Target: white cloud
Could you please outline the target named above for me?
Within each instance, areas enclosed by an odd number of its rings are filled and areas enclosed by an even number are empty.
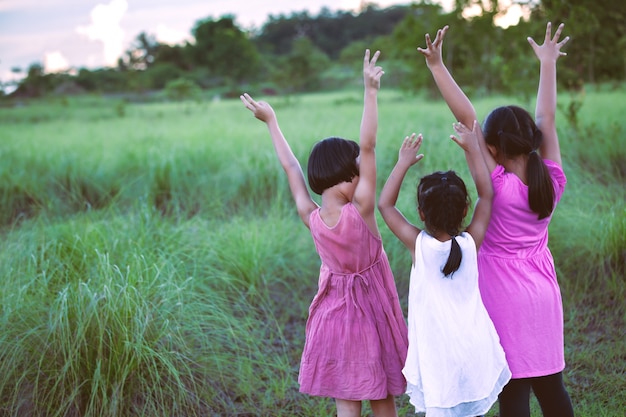
[[[124,50],[124,37],[125,33],[120,24],[121,20],[124,16],[128,8],[128,4],[127,0],[111,0],[110,4],[99,4],[92,9],[91,14],[92,23],[88,26],[80,26],[75,29],[80,34],[86,35],[89,39],[102,42],[104,46],[104,61],[106,65],[112,66],[116,64],[117,60],[122,54]]]
[[[66,58],[58,51],[54,51],[45,53],[44,60],[44,70],[46,73],[50,73],[63,71],[69,69],[69,64]]]
[[[170,45],[179,44],[186,40],[190,40],[191,34],[171,28],[163,24],[158,24],[156,30],[156,38],[158,42],[170,44]]]

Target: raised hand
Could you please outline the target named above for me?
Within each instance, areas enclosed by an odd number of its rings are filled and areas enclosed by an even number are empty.
[[[414,133],[409,136],[406,136],[403,142],[399,151],[398,161],[397,164],[402,165],[408,168],[421,160],[425,156],[422,154],[418,154],[420,148],[422,143],[423,138],[422,134],[417,135]]]
[[[464,151],[468,152],[472,149],[479,150],[479,135],[481,135],[481,131],[476,120],[473,123],[473,124],[471,129],[466,126],[462,123],[458,122],[453,124],[453,127],[457,135],[451,135],[450,138],[461,147]]]
[[[380,89],[380,80],[384,72],[382,67],[376,65],[378,59],[380,55],[380,51],[376,51],[370,61],[370,50],[366,49],[364,57],[363,68],[363,74],[364,78],[365,88],[373,88],[377,90]]]
[[[434,41],[431,41],[429,33],[425,34],[426,48],[417,47],[417,49],[421,54],[425,56],[427,65],[431,68],[433,66],[443,63],[442,56],[442,49],[443,41],[449,27],[447,25],[438,30]]]
[[[540,62],[540,73],[535,112],[535,119],[537,126],[542,133],[543,139],[539,148],[540,153],[543,158],[548,159],[560,165],[561,161],[560,147],[556,127],[557,89],[556,64],[559,57],[567,54],[560,49],[569,41],[570,37],[565,37],[560,43],[559,40],[564,24],[560,24],[553,37],[551,31],[552,27],[550,22],[547,22],[546,31],[543,45],[538,45],[532,38],[528,37],[528,41]]]
[[[549,61],[556,61],[561,56],[568,55],[560,50],[569,40],[569,36],[567,36],[559,43],[559,38],[564,27],[563,22],[559,25],[553,37],[551,34],[551,22],[547,22],[546,31],[543,45],[539,45],[530,37],[527,38],[528,41],[540,62]]]
[[[418,154],[422,141],[422,135],[413,134],[405,137],[400,148],[398,159],[384,185],[380,193],[378,203],[378,207],[383,219],[389,228],[409,250],[412,255],[413,261],[415,254],[415,242],[420,229],[409,222],[396,206],[401,186],[404,179],[410,167],[422,159],[424,155]]]
[[[266,123],[276,119],[275,113],[272,107],[267,102],[261,101],[255,101],[248,93],[244,93],[244,94],[240,96],[241,101],[244,103],[245,107],[251,111],[256,118]]]

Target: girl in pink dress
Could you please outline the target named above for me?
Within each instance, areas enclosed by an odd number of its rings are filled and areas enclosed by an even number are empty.
[[[556,87],[556,64],[569,37],[559,40],[563,25],[559,26],[553,37],[548,22],[543,45],[537,45],[533,39],[528,40],[540,63],[540,77],[534,120],[528,112],[517,106],[498,107],[488,115],[483,126],[485,141],[481,141],[481,149],[491,173],[494,195],[491,220],[478,256],[480,294],[498,333],[513,377],[499,397],[500,417],[530,416],[529,397],[531,388],[537,398],[544,416],[564,417],[573,416],[572,404],[563,383],[562,372],[565,366],[563,336],[563,312],[560,292],[552,256],[548,248],[548,227],[554,209],[564,190],[566,179],[561,166],[561,157],[555,121],[557,92]],[[462,123],[470,123],[477,118],[473,106],[447,70],[441,58],[442,43],[448,27],[438,30],[434,42],[426,35],[426,48],[417,48],[423,54],[438,87],[457,120]]]
[[[300,218],[310,230],[321,261],[318,291],[311,304],[306,329],[306,339],[299,372],[300,391],[311,395],[335,398],[338,417],[360,416],[362,400],[369,400],[374,414],[380,417],[397,416],[394,397],[403,393],[406,386],[402,371],[407,349],[407,331],[392,273],[381,239],[375,216],[376,200],[376,169],[375,150],[378,119],[377,97],[383,70],[376,64],[380,51],[371,57],[368,49],[364,56],[363,70],[365,87],[363,112],[360,131],[360,143],[335,137],[322,140],[313,147],[308,161],[308,181],[313,192],[321,195],[321,207],[313,200],[307,189],[302,170],[279,127],[275,113],[268,103],[255,101],[247,93],[241,96],[243,103],[259,119],[267,124],[277,156],[286,174]]]

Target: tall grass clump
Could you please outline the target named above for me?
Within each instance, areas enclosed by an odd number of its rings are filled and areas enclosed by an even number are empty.
[[[69,225],[58,226],[40,225],[11,243],[9,252],[3,252],[4,276],[12,279],[4,281],[2,291],[3,305],[0,367],[5,377],[0,384],[1,409],[22,415],[169,415],[173,414],[190,415],[190,410],[197,410],[202,401],[196,396],[197,382],[188,360],[189,352],[182,330],[177,324],[183,315],[187,298],[184,291],[185,280],[179,279],[175,270],[132,249],[108,235],[106,223],[90,224],[92,219],[79,219]],[[46,235],[46,242],[35,235]],[[125,237],[118,229],[118,238]]]
[[[118,415],[157,416],[228,415],[236,410],[247,411],[250,404],[270,415],[280,398],[292,412],[296,404],[287,404],[297,390],[294,384],[294,355],[290,341],[301,341],[308,296],[297,302],[295,311],[281,299],[288,292],[297,300],[304,291],[311,298],[314,280],[309,274],[316,261],[298,250],[310,238],[304,232],[299,238],[283,239],[295,225],[274,215],[252,223],[241,218],[216,222],[196,217],[185,223],[171,223],[153,208],[145,206],[132,215],[94,211],[57,224],[44,220],[23,224],[19,233],[9,233],[1,258],[2,283],[0,295],[3,308],[0,323],[0,371],[4,377],[0,384],[0,408],[11,415],[90,416]],[[286,278],[302,277],[294,283]]]
[[[571,97],[564,113],[566,121],[559,129],[564,166],[569,179],[562,209],[565,213],[555,219],[554,233],[564,234],[562,239],[551,239],[557,259],[564,259],[558,265],[564,276],[573,277],[582,294],[589,294],[586,290],[599,285],[603,288],[621,282],[623,292],[626,258],[626,187],[626,127],[618,122],[619,111],[609,109],[611,94],[599,92],[592,95]],[[572,231],[578,231],[578,238],[571,238]]]

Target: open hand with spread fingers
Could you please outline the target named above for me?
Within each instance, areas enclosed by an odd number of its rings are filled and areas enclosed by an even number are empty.
[[[558,42],[564,26],[563,22],[559,25],[553,37],[551,34],[552,27],[551,22],[547,22],[546,31],[543,45],[538,45],[533,38],[529,37],[527,39],[540,62],[549,61],[556,61],[559,57],[567,55],[567,53],[560,50],[571,38],[567,35],[563,40]]]

